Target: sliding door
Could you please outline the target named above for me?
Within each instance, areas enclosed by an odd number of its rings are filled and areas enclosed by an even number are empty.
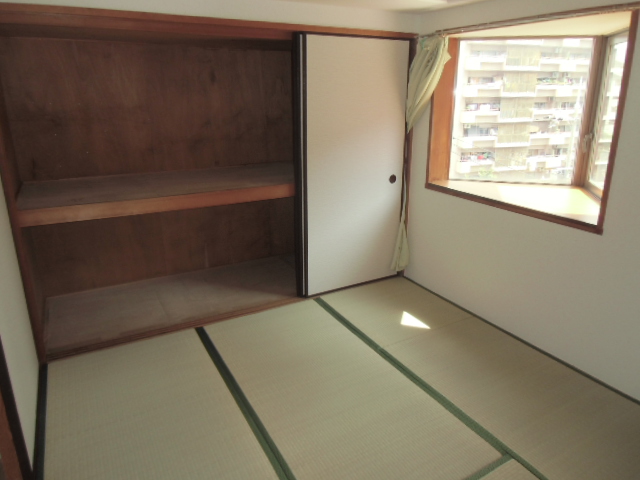
[[[300,283],[301,294],[312,295],[396,274],[390,267],[398,228],[401,203],[405,129],[404,115],[409,54],[409,41],[358,37],[300,34],[297,40],[297,97],[299,101],[297,116],[299,142],[296,148],[299,159],[298,184],[301,190],[298,200],[302,235],[299,249],[304,270]]]

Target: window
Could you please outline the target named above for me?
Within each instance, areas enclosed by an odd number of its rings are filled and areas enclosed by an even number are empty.
[[[460,41],[454,99],[454,108],[449,179],[570,185],[578,149],[595,40],[591,38],[518,38],[512,39],[472,39]],[[474,155],[478,149],[488,150],[483,156]]]
[[[637,22],[637,12],[617,12],[609,14],[525,25],[526,35],[516,35],[522,28],[510,27],[465,34],[449,40],[451,59],[433,96],[430,153],[428,167],[427,188],[598,233],[602,232],[604,213],[625,93]],[[603,36],[602,28],[621,32]],[[586,34],[585,29],[597,32]]]
[[[619,103],[626,56],[628,44],[628,31],[609,39],[607,47],[607,59],[602,74],[601,86],[596,113],[595,124],[590,154],[589,173],[587,188],[601,198],[604,189],[605,179],[611,153],[611,147]]]

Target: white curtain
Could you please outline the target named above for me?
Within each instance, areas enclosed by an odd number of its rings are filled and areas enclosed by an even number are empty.
[[[419,39],[417,52],[410,69],[406,109],[407,132],[411,130],[424,111],[430,99],[441,76],[445,63],[451,58],[448,52],[448,38],[438,35],[429,36]],[[403,186],[403,200],[402,211],[391,268],[395,271],[402,271],[409,263],[409,251],[406,226],[406,180]]]
[[[430,99],[441,76],[445,63],[451,58],[448,52],[448,38],[440,35],[434,35],[427,37],[419,38],[417,52],[410,68],[406,110],[407,131],[411,130],[424,111]]]
[[[391,269],[395,271],[402,271],[409,263],[409,250],[407,237],[405,217],[406,219],[406,177],[403,186],[403,192],[402,211],[398,233],[392,262]]]

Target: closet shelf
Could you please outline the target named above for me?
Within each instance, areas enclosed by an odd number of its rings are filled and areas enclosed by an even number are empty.
[[[17,200],[19,226],[24,227],[181,210],[292,197],[295,193],[293,167],[292,163],[264,163],[258,164],[197,170],[105,176],[24,183]]]
[[[48,298],[46,304],[46,348],[48,360],[151,336],[161,333],[205,324],[296,301],[296,277],[293,259],[289,256],[275,256],[246,262],[85,291]]]

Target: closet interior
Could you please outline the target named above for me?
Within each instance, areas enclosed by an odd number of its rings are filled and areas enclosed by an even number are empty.
[[[256,38],[171,34],[143,35],[135,30],[4,27],[0,31],[0,81],[2,85],[0,166],[36,337],[41,339],[47,360],[180,328],[202,324],[293,301],[297,295],[296,284],[292,94],[292,41]]]

